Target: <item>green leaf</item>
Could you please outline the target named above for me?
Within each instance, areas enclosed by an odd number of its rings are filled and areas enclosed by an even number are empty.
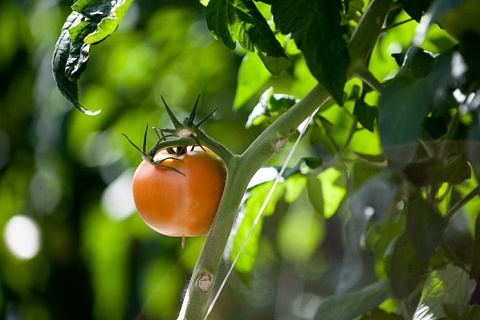
[[[307,0],[273,0],[271,9],[276,26],[280,29],[283,34],[287,34],[291,33],[298,47],[303,53],[311,73],[330,93],[337,103],[342,104],[343,96],[343,91],[346,81],[346,75],[349,63],[349,56],[346,43],[344,37],[346,29],[340,25],[341,21],[340,9],[336,1],[326,0],[319,0],[315,1]]]
[[[306,185],[307,189],[308,199],[309,197],[310,202],[315,210],[322,215],[324,215],[324,202],[322,188],[322,184],[320,180],[316,177],[309,177],[308,176]]]
[[[411,49],[408,54],[404,65],[394,79],[386,87],[382,95],[380,102],[380,112],[378,121],[382,146],[387,147],[416,143],[421,131],[423,121],[431,110],[431,102],[433,93],[431,81],[436,80],[424,76],[429,71],[434,59],[431,55],[418,49]]]
[[[359,319],[362,320],[405,320],[402,316],[392,313],[387,312],[381,309],[375,309],[375,310],[366,314]]]
[[[354,114],[357,118],[361,125],[371,132],[374,132],[374,123],[376,119],[378,116],[378,108],[369,106],[369,105],[362,100],[356,100],[354,108]]]
[[[427,9],[430,3],[430,1],[424,0],[399,0],[400,3],[405,11],[406,12],[414,19],[418,22],[421,18],[423,14]]]
[[[323,213],[325,218],[329,218],[333,216],[337,211],[340,205],[345,197],[347,184],[346,171],[341,167],[336,168],[330,168],[320,173],[317,177],[320,181],[322,185],[322,192],[323,196],[324,208]]]
[[[79,102],[78,95],[78,87],[76,78],[71,79],[67,75],[67,63],[69,66],[69,70],[83,70],[83,68],[72,66],[71,59],[75,60],[79,56],[79,52],[81,52],[82,45],[72,46],[70,39],[70,34],[68,30],[72,27],[82,23],[83,16],[76,12],[71,12],[62,28],[61,34],[55,46],[52,63],[54,79],[60,92],[78,109],[82,112],[88,115],[96,115],[101,111],[91,111],[87,109]],[[85,56],[79,60],[84,66],[86,64]],[[88,51],[87,53],[87,60],[88,58]]]
[[[250,276],[257,257],[259,241],[264,217],[272,214],[278,201],[281,197],[285,189],[281,183],[277,186],[264,210],[263,214],[258,221],[258,223],[251,233],[250,230],[273,184],[273,180],[256,186],[250,190],[240,210],[238,219],[231,237],[231,250],[229,254],[230,262],[234,260],[248,234],[250,234],[249,239],[242,251],[234,267],[235,273],[245,284],[250,284]]]
[[[72,7],[73,12],[69,16],[62,29],[61,34],[56,44],[52,63],[54,78],[61,93],[78,109],[84,113],[90,115],[98,114],[101,111],[89,111],[80,104],[78,97],[78,87],[76,82],[86,68],[89,57],[90,46],[102,41],[115,31],[133,0],[120,1],[120,0],[109,1],[101,0],[78,0]]]
[[[380,304],[391,296],[390,286],[388,280],[383,280],[357,291],[333,296],[325,299],[319,307],[317,311],[314,319],[319,320],[350,320],[362,315],[377,308]]]
[[[449,320],[465,320],[480,319],[480,305],[470,305],[458,304],[444,303],[443,308],[446,315],[448,316]]]
[[[475,240],[473,250],[472,264],[471,268],[470,275],[473,279],[480,276],[480,215],[477,215],[477,217],[475,223]]]
[[[261,59],[269,71],[275,75],[279,75],[283,69],[289,65],[289,61],[281,45],[276,38],[265,19],[258,10],[253,1],[239,0],[210,0],[207,7],[206,14],[207,25],[212,34],[217,38],[221,39],[226,47],[232,50],[235,49],[237,40],[244,49],[252,52],[257,51]]]
[[[271,76],[271,74],[262,66],[262,62],[259,58],[259,56],[252,53],[247,53],[243,58],[239,69],[237,85],[235,97],[233,105],[234,110],[240,109],[252,96],[258,92],[258,91]]]
[[[459,267],[450,264],[444,269],[438,270],[431,272],[425,283],[420,302],[414,315],[414,319],[424,320],[431,319],[439,319],[446,316],[443,305],[445,303],[454,304],[460,304],[464,305],[468,303],[471,295],[475,287],[475,281],[470,279],[466,271]],[[464,319],[475,319],[473,318],[461,318]]]
[[[265,122],[270,123],[272,122],[291,107],[298,101],[294,96],[283,94],[278,94],[273,92],[273,87],[269,87],[260,97],[259,102],[254,108],[249,116],[246,124],[246,128],[249,128],[253,125],[259,125]]]
[[[428,268],[428,261],[423,259],[418,253],[409,237],[405,233],[397,239],[393,249],[393,252],[389,258],[387,270],[387,275],[390,280],[393,293],[398,297],[406,298],[426,279]]]
[[[406,232],[419,255],[426,260],[432,256],[440,241],[445,227],[445,223],[441,215],[424,199],[419,191],[414,191],[407,201],[406,206]]]

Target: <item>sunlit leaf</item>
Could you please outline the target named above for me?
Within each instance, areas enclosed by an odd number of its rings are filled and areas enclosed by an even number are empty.
[[[466,271],[459,267],[450,264],[444,269],[438,270],[431,272],[425,283],[421,299],[414,316],[414,319],[422,320],[433,319],[440,319],[445,316],[443,305],[445,303],[466,305],[469,301],[472,293],[475,287],[476,282],[470,278]]]
[[[242,62],[239,69],[237,87],[233,107],[236,110],[242,107],[264,84],[272,75],[262,66],[262,62],[257,55],[251,53],[247,53],[242,60]]]
[[[304,54],[308,67],[313,75],[330,93],[337,102],[341,104],[343,97],[343,91],[346,81],[346,75],[349,62],[349,55],[344,37],[345,29],[340,25],[341,21],[340,9],[336,2],[328,0],[313,1],[307,0],[272,0],[272,12],[276,26],[280,29],[283,34],[287,34],[291,33],[298,47]]]
[[[346,180],[346,172],[340,167],[338,168],[330,168],[321,173],[316,177],[321,181],[322,187],[322,191],[324,202],[324,217],[328,219],[334,215],[337,211],[346,194],[347,181]]]
[[[238,220],[231,238],[231,248],[228,256],[231,263],[234,260],[243,244],[248,234],[250,233],[249,239],[243,249],[241,254],[238,259],[234,269],[237,276],[247,285],[250,281],[250,275],[254,265],[258,251],[258,244],[263,222],[263,217],[272,214],[278,201],[282,195],[285,189],[283,185],[279,184],[275,189],[268,203],[265,207],[262,216],[259,218],[258,223],[254,229],[250,231],[257,217],[270,190],[273,185],[273,180],[256,186],[249,191],[240,210]]]
[[[314,319],[319,320],[350,320],[362,315],[377,308],[380,304],[391,296],[389,281],[383,280],[357,291],[333,296],[324,300],[318,309]]]
[[[391,255],[389,258],[388,265],[387,274],[390,281],[393,293],[398,297],[407,297],[427,278],[428,265],[428,261],[423,259],[418,253],[409,237],[404,234],[397,239]]]
[[[289,61],[282,47],[276,38],[265,19],[258,10],[253,1],[235,0],[231,1],[223,0],[210,0],[207,7],[206,16],[208,27],[214,36],[222,40],[226,47],[233,50],[236,46],[237,41],[245,49],[252,52],[258,51],[261,59],[269,71],[275,75],[279,75],[283,69],[289,65]]]
[[[273,87],[269,87],[260,97],[259,101],[250,114],[247,122],[246,127],[249,128],[253,125],[258,125],[264,123],[264,122],[271,123],[296,103],[298,100],[293,96],[285,94],[274,93]]]

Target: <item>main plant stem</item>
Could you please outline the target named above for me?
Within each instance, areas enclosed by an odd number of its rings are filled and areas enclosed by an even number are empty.
[[[231,156],[227,163],[227,180],[223,196],[218,209],[216,217],[205,243],[203,250],[195,267],[185,296],[178,320],[200,320],[204,318],[208,308],[208,300],[217,276],[217,273],[227,241],[235,221],[237,212],[248,184],[253,175],[287,142],[290,135],[303,121],[324,104],[330,96],[326,89],[318,84],[312,91],[279,118],[258,137],[242,155]],[[393,0],[373,0],[367,9],[356,31],[352,36],[349,46],[351,64],[347,77],[349,78],[365,70],[367,58],[375,43],[386,15]]]

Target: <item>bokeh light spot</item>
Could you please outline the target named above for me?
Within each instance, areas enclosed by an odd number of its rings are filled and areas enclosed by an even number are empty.
[[[4,232],[4,239],[8,249],[12,254],[21,259],[25,259],[25,260],[33,258],[38,252],[40,248],[40,232],[37,224],[29,217],[21,215],[16,215],[7,222]]]
[[[105,190],[102,196],[102,205],[106,213],[112,220],[119,221],[126,218],[135,212],[135,207],[132,192],[133,170],[127,170],[111,183]]]

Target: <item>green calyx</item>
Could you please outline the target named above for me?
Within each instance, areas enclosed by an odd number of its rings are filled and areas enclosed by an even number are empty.
[[[183,123],[178,120],[162,96],[161,97],[169,117],[174,126],[174,129],[157,128],[153,128],[159,140],[147,151],[146,146],[149,126],[147,122],[144,134],[142,147],[140,148],[134,143],[124,134],[123,134],[132,146],[142,154],[142,159],[154,165],[175,169],[169,166],[162,164],[162,162],[168,159],[174,159],[182,161],[174,157],[169,157],[160,161],[155,161],[154,157],[160,150],[167,150],[168,153],[174,155],[180,155],[188,152],[187,147],[195,148],[197,145],[203,149],[202,145],[196,134],[199,130],[199,127],[217,110],[215,109],[198,123],[194,123],[195,116],[200,96],[200,94],[196,100],[189,117],[184,119]]]

